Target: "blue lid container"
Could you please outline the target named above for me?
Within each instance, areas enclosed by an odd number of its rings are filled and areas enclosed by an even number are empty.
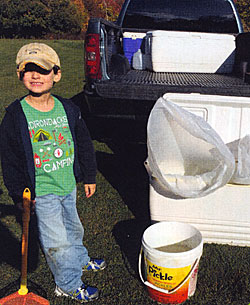
[[[128,58],[130,65],[132,62],[132,58],[134,53],[138,51],[138,49],[140,49],[143,37],[147,35],[144,33],[137,33],[125,32],[123,35],[123,48],[125,56]]]

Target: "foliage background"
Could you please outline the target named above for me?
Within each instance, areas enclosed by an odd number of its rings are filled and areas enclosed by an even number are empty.
[[[244,30],[248,32],[249,30],[250,32],[250,1],[248,0],[238,0],[234,2],[236,3],[236,5],[242,20],[243,24]]]
[[[64,38],[69,39],[82,39],[87,28],[88,21],[90,17],[101,17],[113,21],[117,18],[122,4],[124,0],[42,0],[0,0],[0,38],[39,38],[60,39]],[[235,0],[237,7],[242,18],[245,31],[249,31],[250,27],[250,0]]]
[[[81,34],[86,30],[89,18],[93,16],[105,18],[109,20],[115,20],[118,15],[123,0],[47,0],[1,0],[0,5],[0,37],[5,38],[81,38]]]

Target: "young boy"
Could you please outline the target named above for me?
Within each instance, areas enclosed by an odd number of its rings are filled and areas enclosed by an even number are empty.
[[[56,284],[55,292],[56,296],[67,296],[82,302],[94,301],[98,296],[97,288],[84,285],[81,279],[82,271],[104,269],[106,265],[103,259],[90,260],[87,250],[82,243],[84,231],[76,209],[76,182],[84,180],[85,192],[87,199],[94,194],[96,187],[96,163],[94,150],[89,133],[78,108],[70,101],[57,96],[51,95],[51,90],[54,84],[60,81],[61,77],[60,60],[56,52],[46,44],[38,43],[30,43],[19,50],[16,60],[18,76],[28,91],[28,95],[13,102],[7,109],[1,125],[0,135],[1,159],[4,182],[13,200],[18,206],[22,205],[22,193],[27,186],[31,191],[32,203],[37,217],[40,242]]]

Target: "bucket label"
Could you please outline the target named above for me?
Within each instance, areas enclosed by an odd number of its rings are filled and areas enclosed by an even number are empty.
[[[191,270],[191,265],[180,268],[170,268],[162,267],[152,263],[147,259],[146,258],[147,274],[147,280],[152,284],[157,287],[168,290],[172,290],[178,287],[186,278],[189,274]]]
[[[188,297],[190,278],[183,284],[185,280],[189,275],[191,271],[192,266],[191,265],[180,268],[170,268],[162,267],[152,263],[148,259],[144,259],[146,260],[147,276],[147,280],[156,287],[168,290],[168,292],[164,293],[148,287],[149,294],[151,298],[155,300],[164,304],[166,303],[175,304],[179,304],[185,301]],[[176,291],[172,291],[176,289]]]

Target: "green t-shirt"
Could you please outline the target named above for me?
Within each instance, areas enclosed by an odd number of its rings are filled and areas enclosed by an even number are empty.
[[[21,103],[24,112],[28,123],[29,132],[33,150],[35,168],[36,184],[36,195],[39,196],[50,194],[64,196],[72,192],[75,187],[76,183],[73,171],[74,153],[74,145],[66,114],[63,106],[59,100],[53,97],[55,102],[53,109],[47,112],[42,112],[33,108],[23,99]]]

